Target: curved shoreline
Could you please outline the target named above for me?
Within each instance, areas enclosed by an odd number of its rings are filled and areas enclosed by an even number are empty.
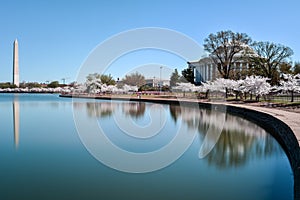
[[[213,105],[219,106],[226,106],[228,112],[243,118],[245,118],[256,123],[265,129],[273,135],[285,150],[290,160],[293,171],[300,167],[300,114],[271,108],[258,107],[254,106],[239,104],[233,104],[221,102],[207,102],[199,101],[196,99],[188,99],[166,98],[149,98],[145,97],[141,98],[133,97],[111,96],[99,96],[77,95],[63,94],[59,97],[78,98],[92,99],[115,100],[132,101],[143,102],[147,102],[167,104],[182,104],[186,105],[198,103],[200,107],[209,108]],[[298,118],[299,123],[296,122]]]
[[[197,103],[200,106],[204,108],[209,108],[213,105],[221,108],[225,105],[228,112],[232,114],[251,121],[259,125],[271,134],[280,144],[288,157],[294,176],[294,199],[300,199],[300,113],[295,113],[276,109],[272,108],[258,107],[249,105],[237,104],[232,104],[224,102],[205,102],[194,99],[161,98],[149,98],[145,97],[139,98],[136,97],[104,96],[72,95],[73,94],[64,94],[59,97],[94,99],[113,100],[144,102],[160,103],[165,104],[172,104],[189,105]]]

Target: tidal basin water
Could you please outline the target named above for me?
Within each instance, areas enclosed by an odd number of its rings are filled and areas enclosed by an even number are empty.
[[[238,117],[216,111],[200,109],[192,106],[161,105],[150,103],[76,99],[60,98],[55,94],[0,94],[0,199],[103,199],[252,199],[293,199],[293,174],[287,157],[283,150],[275,139],[263,129],[249,121]],[[115,146],[124,152],[141,155],[154,151],[158,155],[164,148],[172,143],[178,133],[192,139],[190,145],[180,150],[182,144],[178,141],[177,146],[170,148],[168,153],[154,160],[152,165],[127,160],[119,154],[113,154],[107,149],[102,147],[97,134],[103,134]],[[182,152],[176,159],[159,169],[144,173],[130,173],[122,171],[123,165],[133,171],[143,167],[150,169],[174,156],[177,150]],[[199,157],[199,151],[205,139],[215,146],[205,157]],[[89,124],[95,120],[101,133],[92,129]],[[225,116],[225,123],[219,128],[222,116]],[[217,138],[213,132],[221,131]],[[186,142],[183,136],[182,143]]]

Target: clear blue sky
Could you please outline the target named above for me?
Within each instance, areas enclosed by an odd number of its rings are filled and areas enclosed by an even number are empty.
[[[293,61],[300,61],[300,0],[279,1],[275,0],[253,0],[249,1],[233,0],[216,0],[212,1],[192,0],[177,1],[173,0],[123,0],[109,0],[105,1],[95,0],[0,0],[0,82],[12,81],[12,45],[15,38],[19,40],[20,74],[20,81],[36,81],[41,82],[57,80],[61,81],[61,78],[70,77],[67,82],[75,80],[78,70],[91,51],[100,43],[111,36],[130,29],[146,27],[159,27],[172,29],[187,35],[202,45],[205,38],[210,34],[222,30],[231,30],[237,32],[246,32],[253,40],[262,41],[270,41],[291,47],[294,51]],[[186,67],[185,63],[177,60],[171,61],[164,62],[171,68],[177,68],[181,70]],[[122,67],[122,60],[116,63],[123,69],[130,71],[130,62],[128,58]],[[152,60],[148,58],[145,64],[163,62],[156,54]],[[109,71],[115,78],[121,76],[117,67]],[[143,63],[143,57],[139,56],[139,64]]]

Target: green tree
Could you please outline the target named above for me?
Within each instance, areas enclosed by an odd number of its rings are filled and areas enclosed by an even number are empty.
[[[255,42],[251,45],[254,50],[256,52],[252,54],[248,54],[248,60],[255,75],[258,75],[270,78],[270,83],[273,85],[278,84],[279,78],[278,79],[279,73],[279,68],[283,63],[288,62],[288,60],[293,54],[293,53],[292,49],[286,46],[279,44],[271,43],[273,42]]]
[[[170,86],[176,86],[177,83],[180,82],[180,76],[177,69],[176,68],[172,74],[171,73],[170,82]]]
[[[293,67],[293,74],[296,74],[294,75],[299,74],[300,74],[300,62],[296,62]]]
[[[47,85],[49,86],[47,87],[51,88],[55,88],[60,86],[59,81],[53,81]]]
[[[115,85],[116,83],[112,76],[110,75],[112,74],[107,75],[103,75],[103,73],[100,77],[101,82],[102,84],[111,85]]]
[[[194,71],[192,67],[189,67],[187,68],[183,70],[182,70],[181,74],[182,72],[181,82],[189,82],[193,84],[194,84]]]
[[[86,77],[87,81],[100,80],[101,80],[101,75],[97,73],[92,73],[94,74],[90,74]]]
[[[284,62],[280,64],[279,67],[279,72],[282,74],[292,74],[292,67],[291,63]]]
[[[40,88],[43,86],[39,83],[35,82],[28,82],[26,83],[24,82],[20,84],[20,88],[27,88],[25,87],[30,88]]]
[[[0,88],[4,89],[5,88],[16,88],[16,85],[13,84],[9,82],[4,82],[6,83],[0,83]]]
[[[91,82],[93,81],[97,81],[100,85],[100,83],[102,84],[111,85],[115,85],[116,83],[112,76],[110,75],[112,74],[107,75],[103,74],[93,73],[94,74],[90,74],[86,77],[87,81]]]
[[[145,77],[141,74],[137,72],[124,76],[126,77],[122,80],[123,82],[123,83],[128,85],[141,87],[141,86],[146,84]]]
[[[237,60],[241,59],[241,53],[249,47],[247,45],[251,43],[251,38],[245,33],[235,33],[229,30],[227,31],[222,31],[215,34],[210,34],[204,41],[204,49],[210,53],[210,57],[217,66],[219,72],[222,78],[228,79],[230,75],[232,70],[233,63]]]

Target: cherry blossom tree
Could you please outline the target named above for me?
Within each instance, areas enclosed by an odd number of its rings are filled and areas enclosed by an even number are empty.
[[[87,79],[85,83],[87,93],[94,93],[92,94],[100,93],[101,91],[101,87],[102,83],[101,82],[100,75],[96,73],[92,74],[91,74],[87,76]]]
[[[205,89],[207,91],[216,92],[220,92],[225,94],[225,98],[227,98],[228,89],[232,89],[233,86],[235,82],[234,80],[226,79],[222,78],[219,78],[214,81],[209,81],[205,83],[202,83],[202,85]]]
[[[263,95],[269,94],[272,88],[270,84],[267,81],[270,79],[268,78],[257,76],[248,76],[250,77],[246,77],[246,78],[243,82],[240,87],[241,91],[245,94],[249,93],[251,94],[251,98],[252,100],[252,95],[255,95],[257,100],[259,100],[259,98],[262,94]]]
[[[82,93],[86,92],[87,89],[86,84],[78,84],[74,85],[73,89],[71,89],[72,91],[72,93]]]
[[[179,82],[181,83],[177,83],[177,86],[173,86],[172,89],[173,92],[179,91],[183,92],[183,96],[185,97],[186,92],[193,92],[191,93],[199,92],[197,93],[201,92],[205,92],[204,91],[202,86],[196,86],[193,84],[189,82],[185,83],[183,82]]]
[[[295,75],[287,74],[283,74],[283,78],[285,79],[280,81],[280,85],[277,90],[280,91],[290,92],[291,94],[291,102],[294,102],[294,93],[299,93],[300,91],[300,74]]]
[[[236,99],[239,93],[240,94],[245,94],[249,93],[256,96],[258,101],[260,96],[268,94],[272,89],[271,85],[266,81],[270,80],[267,78],[256,76],[250,76],[243,80],[234,80],[221,78],[217,79],[214,81],[208,81],[202,84],[200,87],[202,87],[201,91],[221,92],[226,94],[229,91],[233,91],[236,95]]]
[[[178,83],[176,84],[178,85],[171,88],[175,91],[177,90],[185,92],[192,92],[196,91],[196,86],[193,84],[188,82],[186,83],[180,82],[182,83]]]
[[[137,92],[138,90],[138,86],[135,85],[131,86],[133,85],[129,85],[126,84],[122,87],[122,91],[125,92]]]

